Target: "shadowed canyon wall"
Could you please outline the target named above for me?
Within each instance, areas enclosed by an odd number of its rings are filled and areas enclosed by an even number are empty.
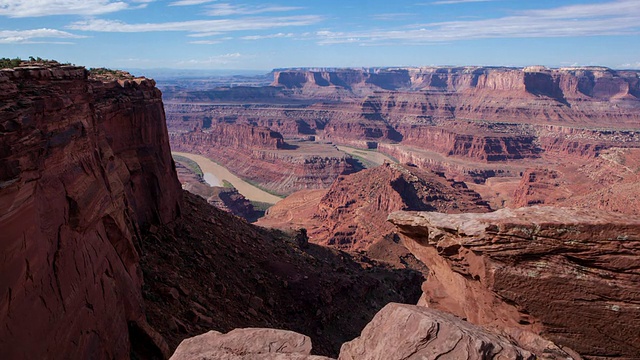
[[[85,68],[71,66],[21,68],[0,71],[0,226],[2,230],[0,245],[0,347],[4,359],[47,358],[55,357],[125,359],[138,350],[130,348],[130,340],[141,345],[153,355],[167,355],[168,349],[162,339],[148,325],[143,312],[142,273],[139,263],[141,232],[151,226],[170,222],[179,215],[181,194],[170,153],[161,95],[153,80],[133,77],[107,80],[90,79]]]

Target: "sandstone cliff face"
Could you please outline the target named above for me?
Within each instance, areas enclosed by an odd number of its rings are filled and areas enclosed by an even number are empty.
[[[569,347],[587,358],[609,358],[632,359],[640,357],[635,334],[640,333],[640,295],[636,289],[640,276],[636,262],[640,248],[640,222],[634,217],[591,210],[574,210],[546,207],[531,207],[513,210],[505,209],[486,214],[394,213],[389,218],[404,236],[409,249],[430,268],[430,273],[423,287],[424,294],[420,304],[447,311],[465,318],[472,323],[493,326],[518,339],[528,332],[542,335],[560,345]],[[548,348],[534,345],[531,349],[538,354]]]
[[[596,158],[573,157],[566,163],[553,169],[531,168],[525,171],[513,194],[512,207],[526,206],[540,204],[612,211],[636,216],[640,214],[640,149],[612,147],[601,151]]]
[[[20,68],[0,71],[0,223],[2,230],[0,276],[0,351],[5,359],[44,358],[54,357],[124,359],[138,351],[136,345],[160,356],[168,350],[146,323],[141,292],[142,274],[138,263],[141,231],[151,226],[172,221],[179,213],[179,186],[170,155],[161,96],[152,80],[138,79],[99,81],[89,79],[87,71],[79,67],[56,67],[52,68]]]
[[[561,101],[590,97],[601,99],[637,97],[640,92],[640,88],[637,71],[616,71],[606,68],[596,67],[549,69],[542,67],[515,68],[487,67],[424,67],[420,68],[342,69],[326,69],[312,70],[296,69],[275,71],[272,85],[290,89],[321,87],[341,87],[353,90],[370,85],[379,89],[398,91],[410,91],[473,92],[491,91],[496,92],[509,92],[518,96],[544,96]]]

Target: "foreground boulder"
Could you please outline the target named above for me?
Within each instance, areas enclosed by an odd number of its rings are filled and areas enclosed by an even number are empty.
[[[478,326],[473,325],[450,314],[433,309],[418,306],[390,303],[382,309],[364,329],[361,336],[350,342],[343,344],[340,354],[339,360],[354,360],[383,359],[387,360],[418,359],[437,359],[445,355],[450,359],[535,359],[535,355],[514,345],[506,338],[490,333]]]
[[[192,360],[196,359],[205,360],[226,360],[257,359],[274,360],[278,359],[313,360],[330,359],[326,357],[310,355],[312,347],[311,341],[309,337],[291,331],[271,329],[250,328],[236,329],[225,334],[215,331],[210,331],[204,334],[183,340],[170,360]]]
[[[390,221],[398,227],[409,249],[429,267],[430,273],[423,287],[424,294],[420,304],[454,313],[473,323],[498,327],[516,339],[538,334],[562,346],[566,346],[589,358],[640,359],[640,348],[637,341],[640,330],[640,267],[640,220],[625,215],[603,212],[542,207],[506,209],[486,214],[456,214],[396,212],[390,215]],[[547,346],[538,342],[529,346],[537,351],[549,351]]]

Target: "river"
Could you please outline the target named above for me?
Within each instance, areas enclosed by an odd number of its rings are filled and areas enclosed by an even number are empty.
[[[203,156],[195,154],[179,152],[171,152],[174,154],[188,158],[196,162],[200,167],[204,175],[205,181],[212,186],[222,186],[224,180],[232,184],[238,191],[242,195],[249,200],[274,204],[281,200],[281,198],[264,191],[238,177],[222,166]]]

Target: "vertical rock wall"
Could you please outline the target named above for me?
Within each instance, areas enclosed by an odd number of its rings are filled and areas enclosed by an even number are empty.
[[[162,339],[153,341],[154,333],[145,322],[141,292],[142,276],[138,260],[141,249],[140,232],[151,225],[170,222],[178,216],[180,188],[171,158],[160,92],[153,81],[145,79],[91,80],[83,67],[22,68],[0,71],[0,230],[0,357],[4,359],[69,358],[123,359],[130,357],[130,340],[156,353],[163,352]]]

